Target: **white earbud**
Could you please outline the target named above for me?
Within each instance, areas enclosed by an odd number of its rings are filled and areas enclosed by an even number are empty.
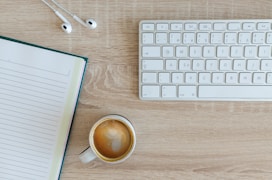
[[[44,0],[41,1],[44,2],[49,8],[53,10],[56,15],[63,21],[63,25],[62,23],[61,28],[62,28],[64,32],[69,33],[73,32],[72,31],[72,27],[70,22],[60,13],[56,10],[49,4]]]
[[[72,17],[74,17],[72,18],[81,24],[89,29],[95,29],[97,26],[97,24],[95,20],[93,19],[87,19],[85,22],[80,18],[74,14],[73,14],[62,6],[57,2],[55,0],[51,0],[54,4],[64,11]]]
[[[97,22],[96,24],[95,20],[91,19],[87,19],[86,22],[85,22],[77,16],[75,15],[72,16],[73,18],[74,19],[81,24],[86,27],[90,29],[95,29],[97,26]]]
[[[65,31],[67,33],[71,33],[72,31],[72,27],[69,21],[57,11],[55,11],[55,14],[64,22],[61,26],[64,32]]]

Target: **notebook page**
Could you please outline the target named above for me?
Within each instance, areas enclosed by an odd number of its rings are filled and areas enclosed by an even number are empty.
[[[0,179],[57,179],[62,162],[63,156],[72,118],[85,64],[85,61],[80,58],[39,48],[1,39],[0,42]]]

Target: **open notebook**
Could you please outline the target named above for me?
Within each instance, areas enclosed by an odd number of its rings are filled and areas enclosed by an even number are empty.
[[[50,49],[0,36],[0,179],[51,179],[49,180],[58,179],[62,165],[69,133],[77,102],[81,85],[87,62],[87,58]]]

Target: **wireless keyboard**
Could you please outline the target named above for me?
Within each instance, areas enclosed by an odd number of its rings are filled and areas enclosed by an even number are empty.
[[[139,97],[143,100],[221,100],[242,101],[246,100],[265,101],[272,101],[272,62],[271,51],[272,39],[271,20],[251,19],[253,20],[145,20],[140,22],[139,27]]]

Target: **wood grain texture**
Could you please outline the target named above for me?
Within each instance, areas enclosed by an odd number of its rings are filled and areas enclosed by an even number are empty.
[[[84,19],[92,17],[96,19],[98,26],[97,30],[91,31],[86,29],[67,16],[73,26],[73,32],[69,35],[62,32],[60,28],[61,21],[40,1],[35,0],[23,1],[16,0],[12,1],[2,0],[0,4],[0,31],[2,35],[89,57],[89,63],[72,130],[64,163],[61,179],[160,179],[209,180],[213,179],[228,180],[253,180],[272,179],[272,102],[150,102],[140,101],[138,97],[138,24],[140,20],[147,19],[244,19],[272,18],[272,1],[266,0],[242,0],[238,1],[214,0],[170,0],[166,1],[144,0],[103,0],[58,0],[62,5]],[[97,160],[89,164],[85,165],[79,162],[78,155],[82,150],[88,146],[88,134],[91,127],[99,117],[112,113],[122,114],[131,120],[135,127],[137,135],[137,144],[135,152],[130,159],[120,165],[106,165]]]

